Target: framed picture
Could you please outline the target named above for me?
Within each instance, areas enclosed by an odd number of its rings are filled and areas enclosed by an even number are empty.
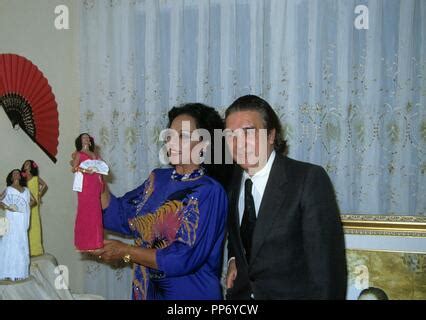
[[[370,235],[384,235],[397,236],[420,237],[426,237],[426,217],[422,216],[404,216],[382,215],[372,215],[368,214],[362,215],[356,215],[342,214],[341,217],[345,233],[349,234]]]
[[[348,286],[347,299],[352,300],[426,300],[426,253],[404,252],[346,249],[348,276]]]

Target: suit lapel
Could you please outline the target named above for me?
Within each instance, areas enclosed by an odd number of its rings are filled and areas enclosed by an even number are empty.
[[[264,193],[262,199],[253,236],[251,260],[252,262],[262,245],[265,237],[267,235],[271,228],[276,216],[280,213],[278,209],[286,198],[287,182],[287,178],[285,168],[285,158],[281,155],[277,154],[271,169]]]

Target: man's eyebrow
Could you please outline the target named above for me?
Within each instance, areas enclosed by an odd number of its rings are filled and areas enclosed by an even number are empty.
[[[246,127],[240,128],[245,131],[253,129],[257,129],[253,126],[248,126]]]
[[[244,127],[233,130],[228,128],[224,129],[224,133],[229,134],[235,134],[233,133],[243,130],[241,131],[256,130],[256,127],[255,127],[251,125]]]

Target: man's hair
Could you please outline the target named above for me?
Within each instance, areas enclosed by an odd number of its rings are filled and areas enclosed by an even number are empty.
[[[258,112],[261,116],[265,127],[267,130],[269,136],[271,130],[275,129],[274,149],[277,153],[286,154],[288,150],[287,143],[283,136],[283,132],[282,128],[281,123],[277,115],[268,102],[261,98],[257,96],[253,95],[245,95],[235,100],[227,109],[225,113],[225,119],[230,115],[235,112],[244,111],[254,111]]]
[[[375,296],[378,300],[389,300],[388,296],[386,294],[382,289],[374,287],[370,287],[361,291],[361,292],[359,295],[360,298],[363,295],[371,294]]]

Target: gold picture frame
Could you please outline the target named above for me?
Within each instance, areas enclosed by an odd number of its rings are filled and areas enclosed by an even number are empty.
[[[373,250],[347,249],[346,252],[348,276],[348,282],[347,299],[352,300],[358,300],[362,290],[370,288],[376,288],[384,292],[389,300],[426,300],[426,253],[388,250]],[[381,299],[376,296],[376,299]]]
[[[342,214],[341,218],[343,225],[344,231],[346,234],[369,235],[403,236],[406,237],[426,237],[426,216],[389,216],[381,215],[359,214]]]

